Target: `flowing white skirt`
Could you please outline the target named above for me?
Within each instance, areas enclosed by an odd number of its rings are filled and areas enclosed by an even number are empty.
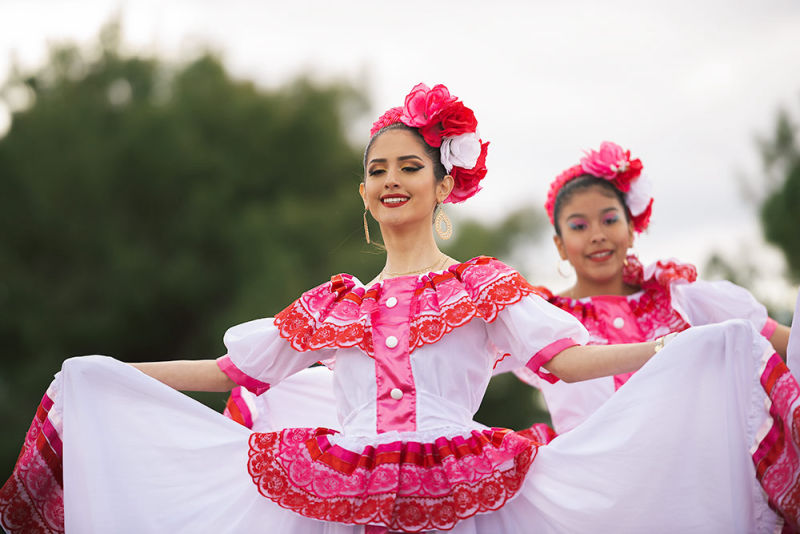
[[[734,321],[689,330],[676,338],[584,423],[540,449],[519,494],[501,509],[460,521],[451,533],[712,532],[773,532],[782,525],[757,480],[751,453],[772,423],[769,398],[759,380],[773,348],[745,321]],[[62,368],[60,407],[63,414],[64,517],[67,533],[194,533],[199,532],[362,533],[365,527],[320,522],[281,508],[260,494],[247,471],[249,429],[109,357],[91,356],[67,360]]]

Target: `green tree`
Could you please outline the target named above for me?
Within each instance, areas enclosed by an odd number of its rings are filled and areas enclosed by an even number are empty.
[[[361,175],[361,149],[347,141],[346,126],[368,108],[361,90],[344,83],[315,84],[303,77],[271,91],[231,77],[217,57],[208,53],[188,62],[171,65],[155,57],[124,56],[120,51],[118,26],[107,25],[93,50],[64,45],[53,49],[45,66],[28,73],[13,73],[1,94],[8,100],[21,90],[31,96],[29,105],[14,112],[10,131],[0,141],[0,252],[0,427],[0,465],[9,474],[40,396],[65,357],[94,353],[108,354],[125,361],[215,357],[222,353],[221,334],[231,324],[275,314],[305,290],[344,270],[368,280],[382,267],[383,255],[364,243],[361,222],[362,204],[356,192]],[[493,229],[465,220],[452,251],[462,259],[482,253],[506,255],[517,240],[533,231],[518,214]],[[524,388],[512,405],[530,404],[530,389]],[[220,409],[225,396],[205,396],[203,400]]]
[[[0,214],[0,301],[5,311],[0,317],[0,414],[4,431],[0,454],[4,466],[12,464],[41,393],[66,356],[100,352],[130,361],[183,357],[212,357],[222,353],[221,334],[226,326],[279,311],[302,290],[343,269],[374,273],[381,260],[365,252],[360,235],[360,200],[356,194],[360,170],[360,150],[347,142],[345,126],[353,118],[344,114],[367,109],[362,93],[344,84],[315,85],[304,78],[269,92],[229,76],[217,58],[209,54],[173,67],[155,58],[122,57],[113,25],[106,29],[97,49],[84,51],[66,45],[53,50],[47,64],[35,72],[10,79],[5,95],[23,86],[33,95],[32,106],[14,113],[11,130],[0,142],[0,173],[3,185]]]
[[[800,281],[800,211],[800,147],[796,125],[787,110],[781,110],[778,115],[774,132],[770,139],[762,139],[759,143],[769,192],[761,207],[761,218],[766,239],[780,248],[786,257],[790,276],[794,282]]]

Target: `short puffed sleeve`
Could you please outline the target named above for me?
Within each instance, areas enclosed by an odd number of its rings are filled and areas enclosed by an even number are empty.
[[[754,298],[749,291],[728,281],[697,281],[690,283],[676,283],[671,286],[671,305],[691,326],[696,326],[716,323],[731,319],[743,319],[747,320],[765,337],[769,340],[778,324],[768,316],[766,308]]]
[[[495,321],[487,324],[487,330],[491,343],[497,348],[499,353],[507,355],[501,363],[503,370],[510,370],[516,367],[524,366],[549,382],[554,383],[559,379],[541,367],[563,350],[572,346],[585,344],[589,338],[588,332],[575,317],[551,304],[537,295],[531,294],[499,312]]]
[[[325,349],[301,352],[292,348],[290,342],[281,337],[272,317],[250,321],[227,329],[223,340],[228,352],[217,360],[218,365],[233,381],[258,395],[289,376],[310,366],[320,360],[331,358],[336,349]]]

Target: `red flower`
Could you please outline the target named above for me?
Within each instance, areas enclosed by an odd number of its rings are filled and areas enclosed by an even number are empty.
[[[445,202],[457,203],[462,202],[472,196],[480,190],[480,182],[485,176],[487,172],[486,163],[489,142],[486,142],[481,144],[481,153],[475,166],[473,169],[465,169],[458,167],[454,167],[450,173],[453,177],[455,181],[455,185]]]
[[[463,134],[475,132],[477,128],[477,121],[472,110],[468,109],[461,101],[455,101],[443,107],[430,116],[427,124],[420,126],[420,132],[427,143],[432,146],[437,147],[441,146],[443,137],[452,137]]]
[[[472,110],[468,108],[460,101],[456,101],[446,107],[438,114],[437,118],[441,124],[441,135],[444,137],[451,137],[477,131],[477,121]]]
[[[620,191],[626,192],[630,191],[631,183],[639,177],[643,168],[642,162],[638,159],[630,160],[630,151],[626,151],[625,158],[629,160],[628,166],[626,170],[617,173],[615,178],[612,181]]]

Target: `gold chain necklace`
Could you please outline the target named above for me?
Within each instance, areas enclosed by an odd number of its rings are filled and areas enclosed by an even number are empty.
[[[437,270],[445,265],[448,259],[449,259],[447,255],[442,254],[442,257],[438,259],[431,265],[416,270],[405,272],[390,272],[383,269],[378,277],[380,281],[386,277],[394,277],[418,274],[422,274]]]

